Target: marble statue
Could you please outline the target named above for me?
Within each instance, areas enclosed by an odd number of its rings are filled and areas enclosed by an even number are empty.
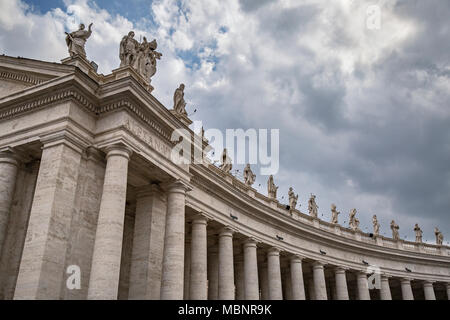
[[[173,98],[174,102],[174,104],[173,108],[178,114],[187,115],[187,113],[185,109],[186,103],[184,99],[184,88],[185,88],[184,84],[180,84],[178,88],[175,90]]]
[[[416,241],[418,243],[422,243],[422,237],[423,233],[421,229],[416,222],[414,229],[416,238],[415,242]]]
[[[225,147],[224,149],[221,158],[222,162],[220,166],[220,169],[227,173],[231,173],[230,172],[232,168],[232,164],[231,159],[228,155],[227,153],[227,149]]]
[[[137,59],[139,47],[139,42],[133,38],[135,34],[132,30],[127,35],[123,37],[120,43],[120,47],[119,56],[121,63],[120,62],[120,67],[131,65],[131,66],[135,65],[135,62]]]
[[[341,213],[336,210],[336,205],[334,204],[332,204],[331,207],[332,218],[331,223],[336,224],[338,224],[338,215]]]
[[[268,181],[268,194],[269,198],[271,198],[276,199],[277,195],[278,186],[277,186],[274,184],[273,175],[270,175]]]
[[[80,23],[78,30],[70,33],[66,32],[66,36],[65,40],[68,47],[68,50],[71,57],[78,55],[83,56],[81,57],[86,58],[85,45],[86,41],[90,36],[92,32],[91,28],[94,23],[90,23],[86,32],[85,25]]]
[[[354,220],[354,224],[352,229],[355,231],[360,231],[359,224],[360,226],[360,222],[358,218],[355,218]]]
[[[353,210],[352,208],[349,214],[349,227],[353,230],[355,230],[355,225],[356,227],[355,220],[355,219],[357,211],[354,207]]]
[[[312,194],[309,200],[308,201],[308,209],[309,213],[312,217],[317,218],[318,216],[318,207],[315,201],[316,196]]]
[[[394,240],[398,240],[400,239],[399,234],[399,226],[394,222],[396,221],[392,220],[390,225],[392,232],[392,236]]]
[[[436,244],[438,245],[442,245],[443,243],[443,238],[444,240],[442,232],[436,227],[435,228]]]
[[[256,174],[253,173],[250,167],[250,163],[249,165],[248,163],[244,169],[243,176],[244,174],[244,181],[246,185],[251,186],[252,186],[255,181],[256,178]]]
[[[372,221],[373,225],[373,232],[375,236],[378,236],[379,234],[380,229],[380,225],[379,223],[376,215],[373,215]]]
[[[298,193],[296,196],[295,194],[292,187],[290,187],[288,192],[289,200],[290,211],[296,210],[295,209],[297,204],[298,198]]]

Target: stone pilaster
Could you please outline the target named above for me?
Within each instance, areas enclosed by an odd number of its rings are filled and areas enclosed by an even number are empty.
[[[156,183],[141,189],[137,193],[135,219],[131,263],[129,293],[128,299],[159,300],[160,294],[162,271],[162,264],[164,244],[165,223],[167,207],[166,199],[165,195]]]
[[[235,300],[234,283],[234,273],[233,250],[233,232],[230,228],[226,227],[220,231],[219,236],[219,253],[218,290],[218,300]]]
[[[207,288],[207,220],[204,216],[198,215],[192,220],[191,245],[191,257],[190,280],[190,299],[195,300],[206,300],[208,295]]]
[[[257,253],[257,242],[253,239],[250,238],[245,241],[243,245],[244,263],[244,279],[245,283],[244,287],[245,293],[244,295],[246,300],[259,300],[259,289],[258,276]]]
[[[389,283],[389,279],[387,275],[380,275],[381,288],[380,289],[380,299],[383,300],[392,300],[392,297]]]
[[[295,255],[290,258],[290,266],[291,280],[292,300],[305,300],[305,289],[303,276],[302,259],[301,257]]]
[[[132,153],[131,149],[122,145],[114,145],[106,147],[107,159],[102,196],[101,201],[97,225],[88,292],[88,299],[105,299],[110,300],[118,298],[118,293],[124,225],[127,183],[128,167],[129,160]]]
[[[268,250],[267,254],[268,276],[268,282],[269,300],[283,300],[282,291],[281,273],[280,264],[280,249],[273,247]]]
[[[401,284],[402,299],[405,300],[414,300],[414,298],[411,285],[411,280],[406,278],[404,278],[400,280]]]
[[[170,185],[168,192],[168,198],[164,249],[163,262],[163,271],[161,289],[161,299],[166,300],[183,300],[184,270],[184,258],[185,236],[185,194],[188,189],[186,185],[178,181]]]
[[[217,244],[215,244],[213,248],[210,249],[208,259],[207,261],[208,265],[208,300],[217,300],[218,298],[218,259]]]
[[[9,217],[10,210],[15,188],[19,163],[15,153],[11,149],[6,151],[0,152],[0,258],[2,253],[2,249],[4,245]]]
[[[358,300],[370,300],[370,295],[368,287],[368,283],[367,274],[361,271],[357,272],[356,276],[357,282],[358,296]]]
[[[348,288],[347,286],[346,271],[344,268],[340,267],[336,267],[334,271],[335,271],[335,281],[336,299],[339,300],[349,300]]]
[[[435,294],[433,286],[433,282],[429,281],[425,281],[424,280],[423,285],[425,300],[436,300]]]
[[[312,267],[313,271],[313,275],[315,292],[315,299],[318,300],[327,300],[327,295],[325,278],[324,271],[324,263],[317,261],[315,262],[314,262]]]
[[[14,299],[61,299],[65,272],[65,260],[73,212],[75,212],[74,204],[82,151],[82,147],[72,139],[66,136],[45,139],[33,201],[29,219],[27,232],[15,290]]]

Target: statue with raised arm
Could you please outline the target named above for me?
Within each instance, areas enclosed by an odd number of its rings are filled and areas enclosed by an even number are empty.
[[[399,228],[398,224],[396,224],[394,220],[392,220],[390,226],[390,227],[392,231],[392,236],[394,240],[398,240],[400,239],[399,234]]]
[[[298,193],[296,196],[295,194],[292,187],[290,187],[288,193],[289,199],[289,203],[290,211],[291,211],[295,210],[297,204],[298,198]]]
[[[85,25],[80,23],[78,30],[70,33],[65,32],[66,36],[65,40],[68,47],[68,50],[71,57],[78,55],[83,56],[81,57],[86,58],[85,45],[86,41],[90,36],[92,32],[91,28],[94,23],[90,23],[86,32]]]
[[[436,244],[438,245],[442,245],[443,243],[444,238],[442,233],[436,226],[435,228]]]
[[[317,218],[318,216],[318,207],[315,201],[316,196],[312,194],[309,200],[308,201],[308,209],[309,213],[312,217]]]
[[[379,234],[380,225],[377,219],[377,216],[375,215],[374,214],[372,219],[373,225],[373,231],[375,236],[378,236]]]
[[[230,172],[232,168],[232,164],[231,159],[228,155],[227,153],[227,149],[225,148],[223,151],[221,158],[222,162],[220,166],[220,170],[221,168],[224,172],[228,173]]]
[[[416,223],[414,228],[416,240],[414,240],[418,243],[422,243],[422,237],[423,233],[421,229],[417,223]]]
[[[180,86],[175,90],[173,98],[174,104],[173,109],[178,113],[183,115],[187,115],[187,113],[185,109],[186,103],[184,99],[184,88],[185,88],[184,84],[180,84]]]
[[[274,184],[273,175],[270,175],[268,181],[268,197],[271,198],[276,199],[277,195],[277,192],[278,186],[277,186]]]
[[[355,219],[357,211],[354,207],[353,210],[352,208],[349,214],[349,227],[353,230],[355,230]]]
[[[127,35],[123,37],[120,43],[119,57],[121,62],[119,67],[129,66],[136,67],[137,60],[138,56],[138,51],[140,46],[138,41],[134,39],[134,35],[135,35],[134,31],[130,31]]]
[[[252,186],[255,181],[256,177],[256,174],[253,173],[250,167],[250,166],[249,162],[244,169],[243,176],[244,174],[244,181],[246,185],[251,186]]]
[[[331,207],[332,218],[331,223],[336,224],[338,224],[338,214],[339,216],[340,212],[338,212],[335,204],[332,204]]]
[[[139,49],[137,55],[137,59],[135,60],[134,67],[145,79],[151,82],[151,78],[156,72],[156,60],[159,60],[162,54],[156,51],[157,43],[155,39],[148,43],[146,37],[144,37],[143,42],[139,45]]]

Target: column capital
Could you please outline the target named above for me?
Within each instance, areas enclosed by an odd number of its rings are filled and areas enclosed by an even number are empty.
[[[389,280],[387,279],[392,278],[392,276],[388,274],[384,273],[381,273],[380,275],[380,279],[383,280]]]
[[[399,279],[401,283],[406,283],[410,284],[413,279],[411,278],[404,277]]]
[[[223,237],[225,236],[232,237],[235,232],[235,231],[232,227],[228,226],[223,226],[219,231],[219,237]]]
[[[326,263],[322,261],[317,260],[313,262],[312,265],[313,269],[323,269],[326,264]]]
[[[202,213],[198,213],[194,215],[192,219],[192,224],[200,224],[207,225],[207,224],[210,219],[203,214]]]
[[[172,193],[182,193],[184,194],[189,191],[193,189],[192,188],[187,182],[177,179],[179,180],[173,181],[174,182],[164,184],[163,188],[168,190],[167,191],[167,192]]]
[[[296,263],[300,263],[306,258],[302,256],[297,254],[292,254],[289,258],[290,261]]]
[[[124,157],[128,160],[129,160],[133,152],[131,148],[123,144],[115,144],[111,145],[105,146],[106,158],[107,159],[111,156],[120,156]]]
[[[344,273],[348,270],[349,270],[349,268],[341,266],[335,266],[334,269],[335,273],[341,274]]]
[[[0,149],[0,163],[8,163],[17,167],[18,167],[21,161],[21,157],[15,149],[10,147],[8,147]]]
[[[68,130],[63,130],[58,132],[46,135],[40,137],[40,140],[43,145],[42,149],[44,149],[63,144],[71,148],[81,154],[83,153],[90,144],[90,143],[72,132]]]
[[[254,247],[256,248],[258,244],[259,243],[261,242],[252,237],[247,237],[249,238],[244,239],[243,242],[242,241],[244,247]]]
[[[424,286],[433,286],[433,283],[435,283],[435,281],[429,280],[423,280],[422,282]]]
[[[267,251],[268,256],[279,256],[281,251],[283,251],[280,248],[276,247],[270,247]]]
[[[138,189],[136,193],[136,197],[139,198],[150,196],[155,195],[153,194],[158,194],[162,192],[162,190],[158,184],[154,183],[151,183]]]

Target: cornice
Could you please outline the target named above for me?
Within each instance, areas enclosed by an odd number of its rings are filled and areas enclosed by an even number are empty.
[[[20,72],[15,71],[1,70],[0,73],[0,79],[3,79],[16,81],[32,85],[36,85],[44,82],[48,80],[48,78],[45,78],[36,76],[32,76],[28,74]]]

